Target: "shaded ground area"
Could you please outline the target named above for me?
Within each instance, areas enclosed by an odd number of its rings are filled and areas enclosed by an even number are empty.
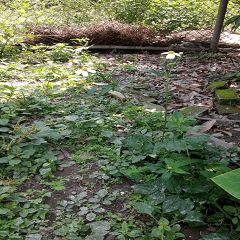
[[[89,39],[89,45],[109,45],[132,46],[142,46],[165,47],[177,45],[185,47],[209,47],[209,46],[212,35],[213,29],[205,30],[197,30],[178,32],[180,33],[164,34],[159,32],[155,32],[146,27],[127,24],[123,24],[111,21],[109,21],[102,24],[96,24],[90,27],[78,26],[61,27],[59,26],[34,27],[30,29],[30,33],[37,35],[33,38],[27,38],[26,42],[30,44],[45,44],[49,45],[60,42],[73,45],[78,43],[73,39],[81,39],[85,38]],[[240,37],[232,42],[226,41],[226,39],[230,39],[229,34],[222,37],[220,41],[220,46],[224,47],[228,46],[235,47],[240,47]]]
[[[182,59],[172,72],[175,76],[170,79],[170,95],[171,101],[169,105],[169,113],[173,113],[176,110],[180,111],[187,107],[203,107],[205,110],[198,119],[200,125],[215,118],[216,121],[213,126],[209,129],[209,133],[220,133],[223,135],[218,138],[224,140],[229,143],[234,143],[240,147],[239,137],[240,123],[240,113],[233,113],[223,114],[219,112],[214,101],[215,99],[215,89],[207,89],[212,82],[227,80],[230,88],[239,91],[239,77],[234,76],[235,73],[240,71],[240,55],[237,53],[222,54],[200,53],[185,54],[184,52]],[[163,71],[163,67],[159,62],[160,54],[101,54],[100,56],[104,59],[107,66],[107,71],[114,71],[121,70],[121,73],[114,75],[116,80],[123,79],[121,83],[125,86],[125,91],[139,102],[152,102],[154,107],[160,106],[165,107],[165,90],[166,82],[163,77],[143,72],[147,69],[152,69],[159,72]]]

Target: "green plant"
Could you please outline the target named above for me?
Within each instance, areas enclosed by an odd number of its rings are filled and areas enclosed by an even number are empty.
[[[0,97],[3,96],[5,97],[3,98],[7,100],[8,103],[14,95],[14,93],[16,89],[15,87],[6,85],[0,85],[0,95],[1,93]]]
[[[162,56],[165,56],[165,58],[163,57],[162,59],[164,68],[164,72],[157,72],[153,70],[146,70],[146,72],[155,73],[153,74],[161,75],[165,76],[166,80],[166,101],[165,106],[164,123],[162,139],[162,142],[164,139],[166,130],[167,118],[167,114],[169,99],[169,81],[173,67],[176,66],[176,62],[175,57],[180,57],[180,55],[176,53],[173,52],[175,51],[170,51],[167,53],[162,53]]]
[[[233,170],[215,177],[214,177],[210,179],[222,188],[233,196],[239,199],[240,199],[239,189],[238,184],[235,184],[239,182],[240,182],[240,176],[239,178],[240,169],[237,169]]]
[[[125,221],[123,221],[121,225],[120,224],[121,228],[118,227],[115,232],[111,232],[111,236],[112,235],[116,236],[116,239],[121,240],[129,239],[134,239],[139,236],[141,235],[141,229],[136,229],[136,225],[129,221],[128,223]]]
[[[0,215],[1,213],[0,228],[0,235],[2,239],[19,239],[20,235],[28,235],[32,234],[32,237],[39,237],[38,230],[35,230],[44,226],[47,222],[46,215],[49,211],[49,206],[44,204],[43,203],[44,198],[50,196],[50,193],[45,191],[29,190],[25,193],[15,193],[16,187],[4,183],[4,185],[1,184],[0,189],[0,204],[1,208]]]
[[[47,181],[41,180],[41,184],[43,184],[49,186],[53,189],[59,191],[57,190],[61,190],[65,189],[65,186],[63,186],[65,181],[64,179],[60,179],[59,181],[53,181],[49,182]]]
[[[237,30],[240,26],[240,15],[235,15],[237,16],[234,16],[229,19],[225,22],[224,27],[229,25],[233,24],[232,29],[233,30]]]

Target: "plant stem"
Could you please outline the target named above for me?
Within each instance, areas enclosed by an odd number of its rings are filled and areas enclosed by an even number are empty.
[[[169,100],[169,80],[173,65],[172,67],[172,64],[170,68],[167,72],[167,67],[165,63],[165,70],[167,79],[166,86],[166,102],[165,109],[164,124],[162,139],[162,143],[163,142],[165,135],[166,131],[167,117],[168,104]]]

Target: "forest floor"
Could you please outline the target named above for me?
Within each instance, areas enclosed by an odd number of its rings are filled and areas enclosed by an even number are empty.
[[[82,225],[83,236],[89,235],[88,239],[96,239],[99,229],[92,221],[96,218],[101,221],[101,213],[110,212],[102,218],[107,221],[111,219],[111,225],[118,232],[125,231],[124,226],[120,229],[119,225],[122,219],[130,219],[136,215],[136,211],[130,204],[133,193],[133,186],[138,182],[124,177],[112,177],[108,180],[96,163],[102,160],[109,161],[109,156],[103,155],[102,150],[94,149],[94,154],[89,147],[89,152],[75,151],[74,147],[67,147],[63,144],[57,147],[59,151],[57,157],[59,161],[65,161],[65,167],[59,167],[53,173],[54,179],[63,180],[62,185],[53,186],[39,179],[26,180],[19,188],[18,192],[25,192],[30,189],[41,191],[45,189],[51,192],[51,196],[46,197],[44,203],[50,206],[50,210],[47,216],[49,221],[44,227],[40,228],[36,237],[41,235],[44,239],[82,239],[75,237],[64,238],[67,234],[71,234],[75,226],[70,226],[71,222],[75,222],[78,226]],[[204,111],[196,117],[197,124],[205,126],[202,133],[209,135],[220,133],[216,138],[221,140],[221,147],[229,148],[228,143],[234,146],[240,147],[239,135],[240,129],[240,113],[232,113],[222,114],[216,106],[215,101],[215,88],[207,89],[210,84],[217,81],[228,81],[228,88],[240,91],[240,76],[235,73],[240,73],[240,54],[237,48],[240,42],[240,35],[223,33],[221,42],[225,47],[224,52],[211,53],[204,50],[199,52],[187,51],[188,46],[193,47],[203,47],[194,37],[185,41],[181,40],[178,44],[186,49],[177,65],[173,68],[169,88],[170,99],[168,113],[172,113],[176,110],[180,111],[188,107],[203,107]],[[105,74],[110,73],[115,81],[121,80],[121,86],[123,90],[132,101],[143,106],[150,111],[165,106],[166,97],[165,93],[166,83],[165,78],[144,71],[149,69],[161,72],[165,69],[160,63],[161,54],[157,53],[139,52],[127,52],[123,53],[114,51],[106,53],[95,51],[89,54],[100,60],[102,68],[101,72]],[[215,226],[207,225],[195,228],[182,224],[181,232],[185,234],[185,240],[199,240],[204,234],[215,233],[219,228]],[[112,235],[107,233],[111,227],[103,220],[105,225],[101,228],[103,232],[99,239],[111,240],[116,238]],[[145,213],[137,216],[137,228],[151,221]],[[84,231],[84,224],[80,223],[76,216],[83,216],[87,214],[91,226]],[[89,205],[81,207],[81,211],[74,205],[83,200]],[[122,96],[117,92],[112,92],[111,96],[122,102]],[[15,79],[12,84],[24,86],[24,82]],[[70,94],[64,97],[68,102],[74,94]],[[63,101],[57,98],[52,101],[56,103]],[[70,66],[69,62],[61,63],[66,67]],[[131,239],[126,233],[122,239]],[[240,103],[233,106],[240,110]],[[129,231],[133,221],[129,220]],[[49,114],[54,118],[59,115]],[[30,84],[39,85],[37,81]],[[202,31],[200,35],[203,36],[206,32]],[[192,37],[197,34],[193,30]],[[84,145],[85,141],[77,143]],[[231,43],[235,47],[231,49]],[[97,206],[101,201],[101,207]],[[7,84],[5,81],[0,84]]]

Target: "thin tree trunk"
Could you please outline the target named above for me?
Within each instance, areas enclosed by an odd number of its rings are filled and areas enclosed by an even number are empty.
[[[210,47],[213,52],[216,52],[218,48],[218,45],[222,28],[227,8],[228,2],[230,0],[220,0],[220,4],[219,6],[218,13],[214,29],[213,36],[211,41],[211,45]]]

